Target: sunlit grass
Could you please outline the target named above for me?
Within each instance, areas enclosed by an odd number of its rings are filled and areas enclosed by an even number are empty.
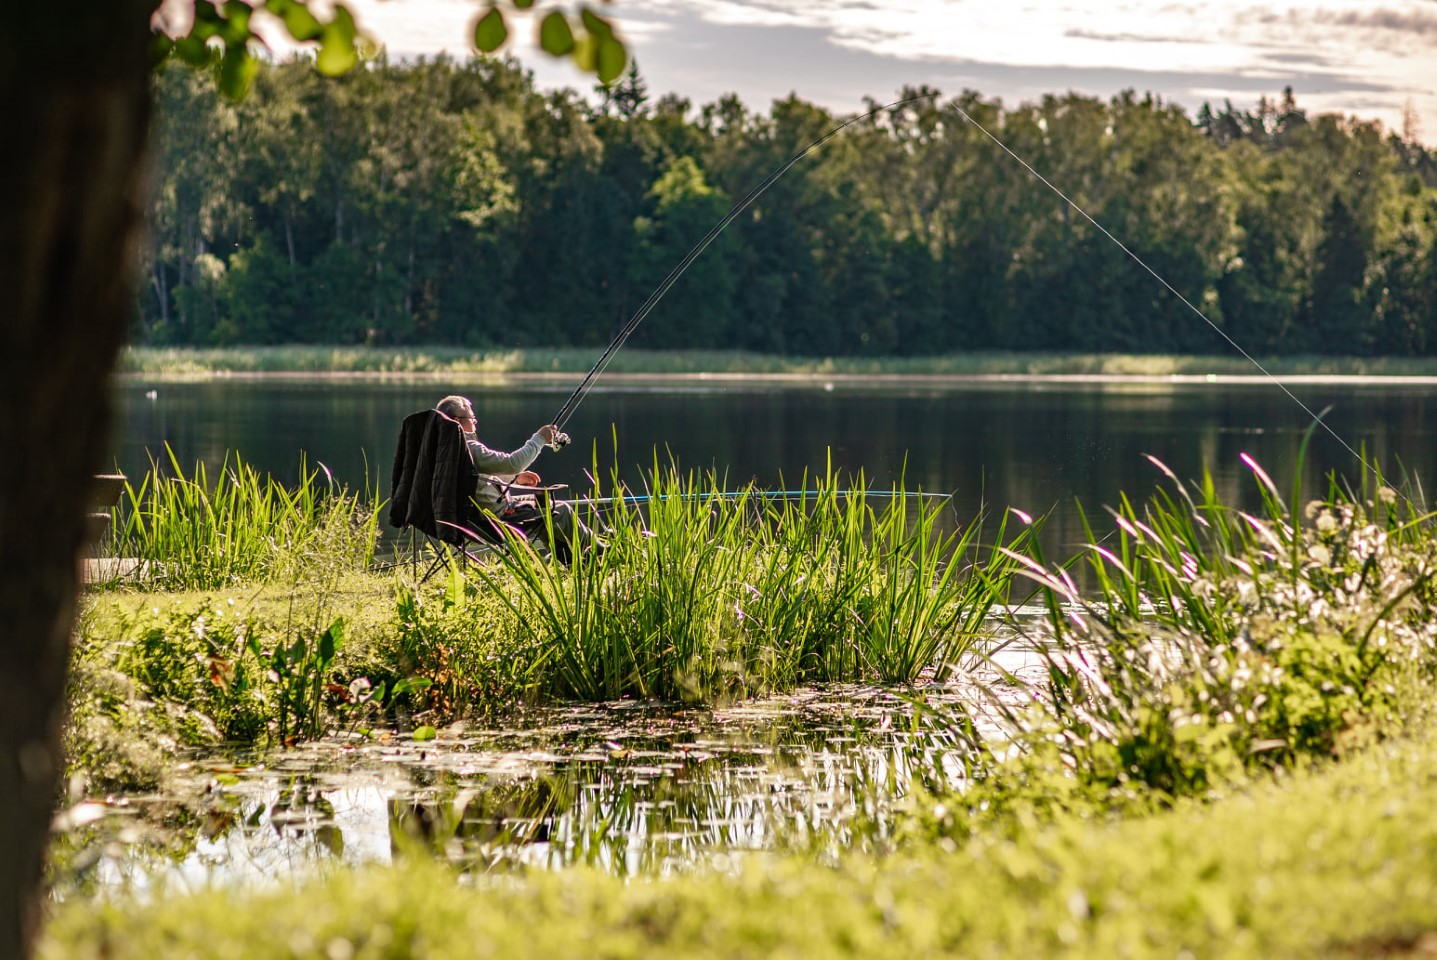
[[[816,682],[848,680],[914,681],[927,670],[941,675],[984,635],[986,615],[1004,597],[1017,566],[1009,555],[978,542],[979,523],[944,531],[945,502],[894,492],[871,498],[860,476],[847,485],[833,472],[806,482],[804,495],[771,498],[752,488],[729,492],[719,480],[655,466],[643,496],[625,496],[622,489],[594,497],[589,523],[607,523],[606,549],[581,552],[572,567],[557,565],[525,547],[500,552],[497,564],[475,570],[475,577],[508,604],[536,659],[535,684],[548,696],[595,700],[632,696],[688,701],[741,696]],[[1003,545],[1021,549],[1033,532],[1028,526]]]
[[[1291,356],[1262,359],[1263,370],[1242,358],[1146,354],[968,353],[944,356],[866,358],[854,357],[789,357],[731,351],[656,351],[631,348],[616,354],[607,370],[613,374],[842,375],[1064,375],[1149,377],[1223,375],[1302,375],[1437,376],[1437,359]],[[438,346],[396,348],[294,345],[220,348],[130,347],[120,359],[120,373],[162,377],[203,377],[211,374],[320,373],[395,375],[427,375],[582,374],[597,360],[597,350],[580,348],[479,349]]]
[[[375,494],[353,493],[337,485],[324,467],[312,471],[301,462],[298,483],[290,487],[271,477],[263,477],[236,455],[227,458],[212,480],[203,462],[187,473],[167,447],[167,464],[152,460],[150,469],[138,484],[128,482],[117,506],[111,509],[111,522],[101,550],[105,555],[136,559],[146,584],[169,589],[189,589],[268,581],[313,579],[366,568],[373,560],[377,536],[378,502]]]
[[[1170,484],[1141,506],[1121,498],[1106,534],[1088,520],[1087,587],[1080,591],[1069,572],[1034,555],[1018,557],[1047,600],[1048,618],[1029,638],[1044,667],[1041,679],[1019,680],[1027,707],[1006,710],[1005,758],[998,760],[983,744],[966,743],[971,768],[975,754],[982,784],[946,815],[948,828],[960,834],[1000,812],[1073,807],[1088,809],[1163,806],[1182,796],[1204,796],[1270,770],[1336,758],[1400,732],[1407,718],[1426,703],[1437,668],[1437,550],[1431,514],[1414,492],[1392,489],[1378,473],[1358,492],[1331,485],[1323,498],[1304,503],[1300,486],[1281,492],[1260,465],[1243,455],[1261,494],[1262,510],[1247,513],[1218,501],[1210,475],[1189,485],[1155,460]]]
[[[661,880],[620,880],[592,870],[532,871],[491,882],[408,857],[394,869],[338,870],[249,892],[223,886],[57,903],[40,949],[40,957],[150,958],[164,956],[270,957],[475,956],[857,957],[950,955],[1087,958],[1270,958],[1418,956],[1437,919],[1437,819],[1431,815],[1431,785],[1437,778],[1437,749],[1429,727],[1410,741],[1395,741],[1353,757],[1349,764],[1308,771],[1211,803],[1182,803],[1166,813],[1123,823],[1076,817],[977,838],[961,850],[938,842],[888,858],[848,857],[840,870],[799,857],[739,858],[726,871],[702,871]]]

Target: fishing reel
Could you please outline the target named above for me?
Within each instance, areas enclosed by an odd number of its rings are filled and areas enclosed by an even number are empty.
[[[559,432],[555,432],[553,439],[546,445],[553,451],[557,451],[571,442],[571,439],[567,433]]]

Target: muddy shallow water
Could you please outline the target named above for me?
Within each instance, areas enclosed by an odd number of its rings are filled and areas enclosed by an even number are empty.
[[[157,881],[184,886],[262,883],[329,865],[383,864],[405,856],[437,856],[469,872],[590,865],[621,876],[666,874],[718,864],[735,854],[785,849],[852,849],[881,844],[913,779],[960,780],[961,750],[945,720],[952,704],[967,704],[981,719],[983,698],[968,677],[982,677],[992,690],[1003,690],[992,671],[978,670],[961,681],[896,690],[838,685],[710,709],[630,702],[536,709],[492,727],[456,723],[428,741],[403,733],[344,734],[265,754],[189,756],[180,762],[166,794],[83,803],[61,814],[55,850],[56,896],[121,885],[142,891]],[[1006,670],[1033,668],[1034,656],[1009,649],[1000,656]]]

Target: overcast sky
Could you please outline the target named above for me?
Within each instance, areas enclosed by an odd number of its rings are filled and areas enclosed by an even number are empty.
[[[1335,112],[1380,120],[1390,129],[1401,130],[1405,105],[1415,108],[1421,140],[1437,144],[1437,0],[1144,0],[617,0],[605,10],[616,19],[654,96],[675,91],[699,106],[733,91],[753,110],[766,113],[772,100],[792,93],[842,114],[860,109],[864,95],[887,101],[905,84],[928,84],[953,95],[968,87],[1011,106],[1049,92],[1074,91],[1106,98],[1126,88],[1153,92],[1194,112],[1204,101],[1250,108],[1261,94],[1276,96],[1289,84],[1308,113]],[[360,22],[396,56],[442,51],[467,56],[467,26],[481,6],[476,0],[347,0]],[[521,19],[510,46],[544,87],[571,86],[586,92],[593,84],[568,65],[534,53],[529,24]]]

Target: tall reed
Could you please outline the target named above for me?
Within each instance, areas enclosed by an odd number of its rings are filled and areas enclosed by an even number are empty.
[[[1046,637],[1036,638],[1048,670],[1035,717],[1009,716],[1014,737],[1036,754],[1057,750],[1063,766],[1088,787],[1165,796],[1198,794],[1248,769],[1288,763],[1303,757],[1332,756],[1386,733],[1400,714],[1404,684],[1437,670],[1437,572],[1431,514],[1413,497],[1401,497],[1377,475],[1357,493],[1331,483],[1325,497],[1301,507],[1301,485],[1295,483],[1288,500],[1258,463],[1242,455],[1258,487],[1263,509],[1252,514],[1220,503],[1208,473],[1193,488],[1156,460],[1169,485],[1140,508],[1125,498],[1111,511],[1114,530],[1100,539],[1089,523],[1088,563],[1094,589],[1082,596],[1065,570],[1022,557],[1028,575],[1040,583],[1050,606]],[[1300,478],[1305,443],[1294,472]]]
[[[542,657],[534,676],[543,694],[607,700],[627,695],[678,700],[707,700],[819,681],[869,679],[904,683],[953,664],[982,633],[984,617],[1006,592],[1018,565],[1009,554],[981,546],[976,521],[956,532],[941,532],[943,504],[910,506],[905,495],[885,496],[882,509],[874,508],[861,476],[850,490],[830,468],[799,496],[770,497],[755,488],[728,492],[718,477],[682,473],[655,463],[642,495],[626,497],[621,486],[589,502],[591,524],[601,517],[608,526],[605,549],[580,551],[571,567],[558,566],[521,544],[500,554],[500,563],[476,573],[505,602]],[[1024,529],[1005,545],[1020,548],[1032,531]]]
[[[112,522],[103,548],[109,555],[138,559],[149,583],[175,589],[199,589],[292,578],[300,581],[340,569],[364,569],[372,562],[377,538],[378,495],[351,493],[338,485],[325,467],[313,471],[301,460],[299,483],[292,488],[260,474],[237,455],[227,457],[213,481],[202,461],[187,475],[167,445],[167,468],[154,459],[138,486],[128,483],[119,504],[112,510]]]

